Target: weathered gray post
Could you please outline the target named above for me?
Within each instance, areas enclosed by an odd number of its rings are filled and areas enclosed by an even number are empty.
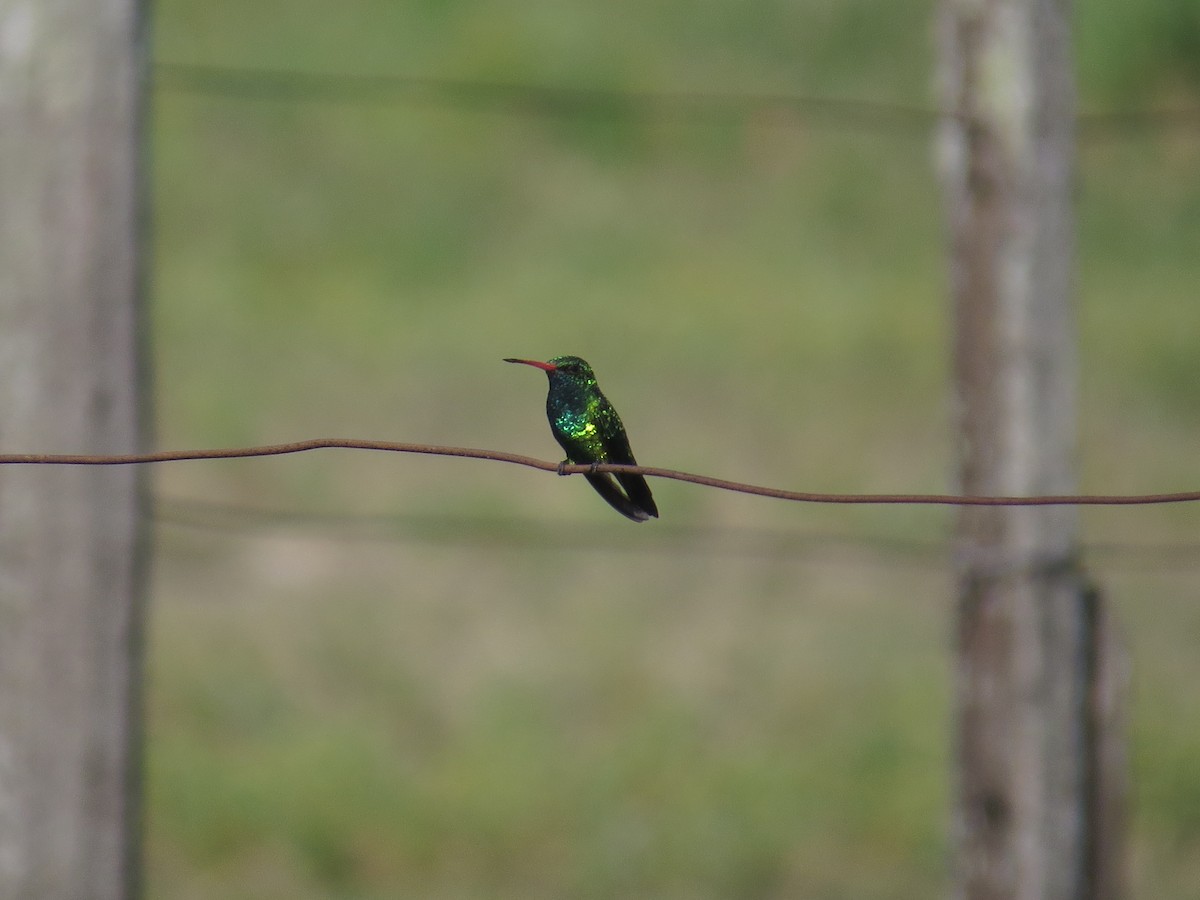
[[[1076,340],[1072,295],[1074,247],[1073,191],[1075,100],[1070,53],[1069,0],[942,0],[940,81],[947,110],[938,145],[947,202],[954,318],[954,372],[961,490],[965,493],[1017,495],[1074,493]],[[1117,701],[1120,672],[1117,649],[1100,598],[1080,569],[1075,508],[963,508],[958,521],[957,700],[958,780],[953,819],[956,858],[955,895],[966,900],[1105,900],[1121,893],[1124,766]]]
[[[128,452],[140,445],[139,246],[143,29],[137,0],[0,0],[0,447],[13,452]],[[138,825],[140,598],[142,583],[141,469],[137,467],[28,467],[0,468],[0,898],[126,898],[137,893]]]

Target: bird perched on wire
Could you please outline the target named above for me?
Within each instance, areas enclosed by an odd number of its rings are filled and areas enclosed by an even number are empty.
[[[543,370],[548,375],[549,387],[546,404],[547,415],[553,435],[566,453],[567,462],[579,464],[613,464],[636,465],[624,427],[616,411],[601,391],[591,366],[584,360],[575,356],[559,356],[544,362],[506,357],[505,362],[524,364]],[[600,496],[616,510],[635,522],[643,522],[659,514],[650,489],[644,477],[633,474],[587,472],[584,476]]]

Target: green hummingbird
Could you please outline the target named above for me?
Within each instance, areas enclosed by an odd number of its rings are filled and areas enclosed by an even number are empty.
[[[636,465],[624,427],[616,411],[601,391],[591,366],[584,360],[575,356],[559,356],[545,362],[507,357],[504,361],[532,366],[544,370],[550,380],[546,405],[547,415],[554,437],[566,452],[567,462],[576,464],[605,463]],[[600,496],[619,512],[637,523],[659,515],[649,485],[641,475],[620,473],[614,474],[590,472],[584,476]]]

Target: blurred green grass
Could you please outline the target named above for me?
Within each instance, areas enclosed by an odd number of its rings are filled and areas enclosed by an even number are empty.
[[[151,618],[147,834],[149,894],[173,897],[906,897],[934,895],[946,886],[951,583],[942,568],[856,551],[767,559],[682,547],[655,532],[674,523],[888,537],[946,535],[948,514],[924,509],[807,509],[666,483],[655,486],[665,519],[637,533],[648,550],[356,541],[295,530],[242,533],[160,526]],[[210,446],[341,435],[499,447],[552,458],[539,378],[501,366],[501,356],[579,353],[594,362],[644,462],[811,490],[941,491],[951,483],[940,202],[926,139],[801,124],[768,112],[744,117],[548,116],[427,104],[353,105],[237,101],[161,91],[154,97],[155,341],[159,444]],[[928,97],[931,4],[665,4],[622,11],[570,3],[165,3],[155,10],[158,59],[311,70],[399,73],[635,89],[758,90],[924,103]],[[1193,488],[1200,396],[1193,351],[1200,328],[1200,138],[1180,131],[1095,140],[1082,146],[1079,176],[1082,488],[1132,492]],[[1092,562],[1125,624],[1133,656],[1134,884],[1137,896],[1190,897],[1200,870],[1198,723],[1196,571],[1132,567],[1100,555]],[[287,459],[162,467],[153,476],[162,494],[280,507],[537,519],[562,529],[629,528],[578,483],[487,464],[327,453]],[[1189,46],[1186,4],[1135,9],[1109,0],[1078,9],[1081,92],[1088,105],[1177,103],[1200,95],[1187,51],[1148,54],[1168,20]],[[1193,541],[1196,511],[1186,508],[1086,512],[1087,540]]]

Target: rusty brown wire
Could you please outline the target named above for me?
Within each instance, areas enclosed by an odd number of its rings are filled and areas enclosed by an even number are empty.
[[[0,454],[0,465],[30,465],[105,466],[277,456],[324,449],[350,449],[482,459],[508,463],[565,475],[594,472],[626,472],[696,484],[723,490],[796,502],[834,504],[870,504],[980,506],[1125,506],[1193,502],[1200,501],[1200,491],[1135,495],[1096,494],[1092,495],[968,496],[945,494],[855,494],[794,491],[750,484],[658,467],[605,464],[594,465],[562,464],[510,452],[473,448],[358,439],[322,438],[262,446],[198,450],[175,450],[111,455],[14,453]]]

